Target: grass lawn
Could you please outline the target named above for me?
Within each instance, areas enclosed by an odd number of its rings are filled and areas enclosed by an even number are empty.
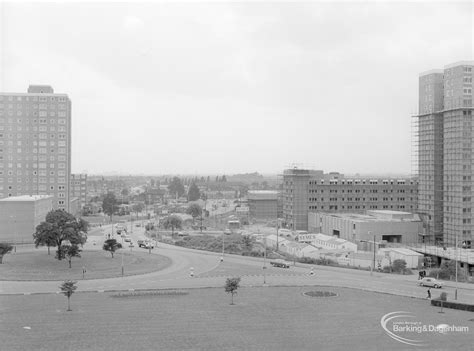
[[[442,323],[469,326],[470,333],[445,333],[401,334],[405,337],[427,340],[431,349],[444,350],[465,350],[472,349],[473,314],[465,311],[445,310],[444,314],[438,313],[439,309],[430,306],[428,301],[341,288],[317,287],[265,287],[261,288],[241,288],[234,300],[236,305],[230,305],[230,296],[224,293],[224,289],[193,289],[186,295],[162,295],[135,297],[115,297],[111,294],[101,293],[75,293],[71,299],[72,312],[66,312],[67,300],[63,295],[55,294],[23,296],[0,296],[0,334],[3,350],[233,350],[392,350],[427,349],[403,344],[390,338],[379,324],[383,315],[396,311],[411,311],[421,323],[438,325]],[[317,298],[307,297],[302,293],[311,290],[322,290],[336,292],[339,296]]]
[[[69,268],[68,260],[63,260],[59,261],[54,258],[55,252],[54,248],[51,248],[51,255],[47,255],[47,251],[44,249],[26,252],[18,252],[14,255],[10,254],[4,257],[4,263],[0,265],[0,280],[49,280],[82,279],[82,266],[86,268],[85,279],[91,279],[117,277],[121,276],[121,250],[117,251],[112,258],[110,253],[100,250],[81,252],[81,258],[72,258],[72,268]],[[128,249],[124,249],[123,258],[125,268],[125,275],[133,275],[147,273],[163,269],[171,264],[170,259],[160,255],[149,255],[147,251],[139,251],[135,248],[131,253]]]

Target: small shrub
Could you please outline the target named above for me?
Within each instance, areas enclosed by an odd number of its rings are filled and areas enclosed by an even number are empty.
[[[428,277],[436,278],[440,277],[439,276],[440,269],[436,268],[435,269],[431,269],[429,273],[428,274],[427,273]]]
[[[439,300],[443,301],[447,301],[447,294],[446,292],[442,292],[440,295]]]
[[[394,272],[398,273],[402,273],[405,271],[406,267],[407,264],[405,260],[401,259],[398,259],[394,260],[392,265],[393,271]]]
[[[384,266],[382,270],[383,273],[391,273],[392,271],[392,270],[391,266]]]

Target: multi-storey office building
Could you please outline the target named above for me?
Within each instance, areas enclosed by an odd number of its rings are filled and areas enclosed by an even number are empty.
[[[53,195],[53,209],[69,209],[69,191],[71,167],[71,102],[66,94],[55,94],[51,86],[29,86],[27,93],[0,93],[0,198],[23,195]]]
[[[71,174],[70,195],[71,199],[76,197],[78,200],[78,208],[81,209],[87,202],[87,174]]]
[[[445,66],[444,70],[427,71],[419,75],[419,113],[417,117],[418,125],[418,169],[420,186],[419,197],[419,210],[423,217],[425,225],[425,231],[430,241],[439,242],[453,246],[457,242],[471,242],[474,231],[473,202],[472,188],[473,190],[474,132],[472,118],[473,110],[472,97],[472,85],[474,69],[474,62],[459,62]]]
[[[417,182],[412,179],[345,179],[342,175],[335,173],[325,174],[321,171],[298,169],[284,170],[283,179],[283,219],[287,227],[297,230],[308,230],[308,212],[341,212],[362,213],[368,210],[398,210],[416,212],[417,204]]]
[[[278,209],[278,191],[266,190],[250,190],[247,195],[249,211],[249,216],[259,219],[277,219]]]

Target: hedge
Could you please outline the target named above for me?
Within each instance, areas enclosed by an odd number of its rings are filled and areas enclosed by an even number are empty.
[[[467,311],[474,312],[474,305],[470,304],[463,303],[450,301],[443,301],[439,299],[434,299],[430,301],[432,306],[448,308]]]

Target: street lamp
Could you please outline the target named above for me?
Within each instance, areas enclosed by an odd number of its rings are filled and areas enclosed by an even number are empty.
[[[13,215],[11,215],[10,218],[11,218],[13,222],[13,226],[14,242],[14,253],[16,253],[16,217]]]
[[[123,255],[123,251],[124,247],[123,236],[122,238],[121,242],[122,240],[121,256],[121,268],[122,278],[124,275],[124,268]]]
[[[221,261],[223,261],[224,255],[224,242],[225,232],[223,232],[222,237],[222,254]]]
[[[456,278],[455,293],[455,300],[457,300],[458,281],[458,236],[456,231],[455,244],[455,274]]]
[[[264,259],[263,270],[264,282],[264,286],[266,283],[266,236],[264,236]]]
[[[376,242],[376,236],[374,233],[373,240],[373,263],[371,267],[371,275],[373,275],[373,271],[375,270],[376,252],[376,246],[375,248]],[[360,242],[370,243],[372,241],[364,240],[360,240]],[[371,232],[369,230],[368,234],[370,237]]]

